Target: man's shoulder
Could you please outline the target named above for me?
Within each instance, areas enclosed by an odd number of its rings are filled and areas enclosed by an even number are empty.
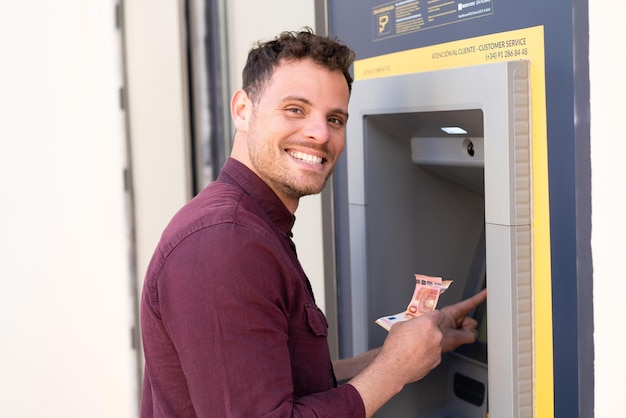
[[[187,248],[190,244],[200,251],[204,249],[210,249],[214,252],[222,247],[221,242],[243,236],[247,241],[256,236],[259,241],[266,241],[273,238],[271,227],[257,209],[251,198],[242,190],[229,184],[214,182],[181,208],[172,218],[164,230],[161,236],[151,263],[158,270],[165,261],[178,248]]]
[[[163,235],[165,239],[176,236],[180,239],[199,230],[222,224],[235,223],[250,223],[255,224],[262,223],[254,203],[249,196],[241,188],[225,183],[216,181],[208,186],[177,212],[174,216],[165,230]]]

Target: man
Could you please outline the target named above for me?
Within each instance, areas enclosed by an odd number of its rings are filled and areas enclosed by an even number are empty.
[[[148,269],[143,292],[141,312],[146,365],[141,417],[369,417],[406,385],[423,377],[440,362],[441,352],[476,339],[476,322],[464,315],[485,299],[484,293],[453,306],[393,326],[382,348],[332,364],[326,339],[327,325],[323,314],[316,306],[310,285],[298,261],[291,233],[300,196],[321,192],[343,150],[352,78],[348,72],[355,55],[344,44],[306,32],[286,33],[251,50],[243,74],[243,88],[234,93],[230,107],[236,130],[231,156],[222,169],[221,176],[179,211],[165,230]],[[337,388],[336,379],[351,379]]]

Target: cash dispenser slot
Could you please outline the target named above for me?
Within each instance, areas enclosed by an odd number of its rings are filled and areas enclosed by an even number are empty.
[[[455,395],[459,398],[469,403],[479,407],[482,406],[485,400],[485,384],[472,378],[459,373],[454,373],[453,382],[453,390]]]

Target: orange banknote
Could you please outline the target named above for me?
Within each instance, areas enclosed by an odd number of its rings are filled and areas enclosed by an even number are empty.
[[[407,320],[411,318],[419,316],[426,312],[435,310],[440,296],[451,284],[453,280],[444,280],[440,277],[435,277],[417,274],[415,275],[416,282],[413,296],[406,310],[400,313],[393,315],[381,317],[374,322],[389,331],[393,324]]]

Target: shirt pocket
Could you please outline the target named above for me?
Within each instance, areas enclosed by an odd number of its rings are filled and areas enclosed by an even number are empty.
[[[305,304],[305,314],[306,316],[305,325],[314,335],[322,337],[327,337],[328,333],[328,324],[324,314],[316,305],[310,304]]]
[[[292,373],[294,389],[294,397],[297,398],[328,390],[334,387],[334,377],[332,371],[330,354],[327,341],[328,325],[323,313],[315,304],[305,304],[302,321],[293,352],[292,365]]]

